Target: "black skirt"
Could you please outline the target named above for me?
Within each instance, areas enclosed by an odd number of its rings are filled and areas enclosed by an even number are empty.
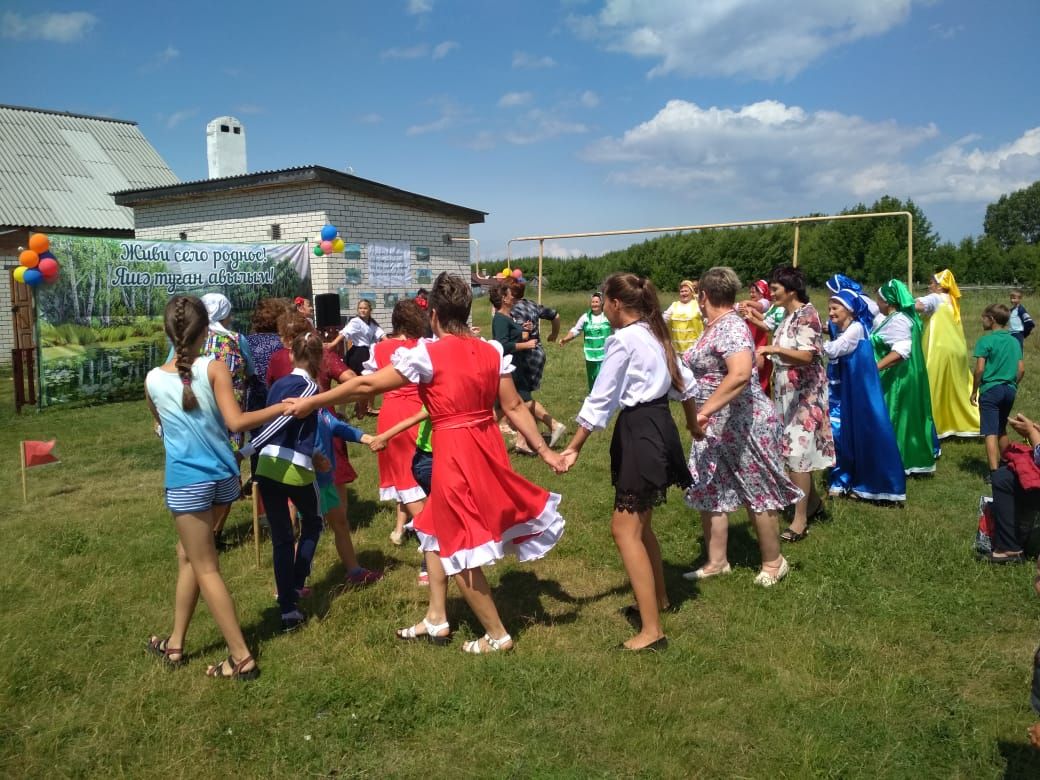
[[[363,372],[363,366],[370,356],[370,348],[366,346],[353,346],[347,351],[346,358],[347,366],[360,376]]]
[[[612,483],[615,488],[615,509],[630,512],[644,512],[664,502],[667,489],[671,484],[685,489],[693,483],[676,426],[670,412],[667,395],[658,399],[622,409],[615,424],[610,448]]]

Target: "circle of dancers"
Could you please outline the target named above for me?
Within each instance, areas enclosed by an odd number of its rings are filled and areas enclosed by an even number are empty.
[[[378,453],[379,499],[395,505],[394,545],[414,533],[423,559],[418,583],[429,588],[425,612],[404,619],[395,641],[448,645],[455,634],[446,594],[453,579],[485,633],[460,645],[467,654],[503,653],[515,647],[483,569],[508,555],[529,562],[547,555],[564,537],[563,498],[518,474],[511,466],[503,429],[515,437],[514,450],[539,458],[556,475],[582,470],[581,454],[590,436],[613,425],[609,447],[613,505],[609,529],[635,598],[622,612],[635,632],[617,647],[628,652],[662,651],[669,645],[660,614],[672,611],[652,515],[673,486],[701,520],[704,560],[682,576],[692,581],[733,574],[726,552],[730,514],[745,508],[757,535],[762,562],[753,583],[772,588],[791,574],[781,546],[806,540],[812,520],[826,514],[823,493],[901,506],[908,475],[934,473],[942,438],[983,435],[991,472],[1004,484],[999,458],[1009,425],[1040,442],[1040,428],[1009,414],[1022,373],[1022,345],[1033,325],[1016,290],[1010,307],[988,306],[971,366],[961,320],[959,287],[948,268],[932,276],[928,295],[915,299],[905,284],[893,278],[872,294],[843,274],[828,279],[825,310],[812,305],[802,270],[785,266],[745,286],[731,268],[717,267],[679,285],[679,300],[663,311],[653,282],[630,273],[611,274],[559,345],[582,337],[588,390],[569,441],[557,452],[568,429],[536,400],[547,360],[538,321],[551,321],[550,343],[560,333],[559,313],[525,299],[523,283],[513,279],[491,290],[493,339],[484,341],[470,325],[473,295],[467,280],[442,273],[421,300],[401,300],[393,307],[389,335],[374,320],[367,300],[342,330],[323,341],[310,319],[309,301],[266,299],[257,304],[248,336],[232,330],[230,302],[220,294],[174,297],[164,310],[171,357],[146,376],[146,397],[166,449],[165,496],[178,536],[173,622],[168,634],[150,636],[146,648],[172,667],[185,663],[188,629],[200,594],[224,636],[229,656],[205,670],[210,677],[248,680],[261,672],[246,642],[217,560],[223,523],[240,492],[240,462],[246,458],[270,527],[276,599],[285,632],[306,624],[307,581],[323,529],[331,527],[349,586],[379,582],[383,573],[360,566],[351,538],[346,486],[356,478],[346,445],[363,445]],[[347,422],[334,407],[353,402],[356,415],[378,414],[374,437]],[[684,447],[670,404],[679,404],[691,445]]]

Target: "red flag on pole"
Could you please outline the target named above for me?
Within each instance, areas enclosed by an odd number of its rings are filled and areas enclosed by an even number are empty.
[[[53,453],[56,444],[56,440],[46,441],[22,441],[25,467],[33,467],[52,463],[59,462],[59,458]]]

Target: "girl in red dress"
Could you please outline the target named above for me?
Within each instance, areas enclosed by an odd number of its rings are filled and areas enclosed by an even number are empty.
[[[402,544],[405,521],[419,514],[426,494],[413,477],[411,468],[418,432],[418,425],[388,440],[386,448],[378,452],[378,465],[380,481],[380,501],[397,501],[397,517],[394,531],[390,535],[391,542],[396,545]],[[392,313],[393,333],[373,346],[369,360],[364,363],[364,373],[371,374],[391,364],[391,358],[398,350],[414,348],[427,329],[426,316],[413,300],[401,300],[395,306]],[[386,392],[378,414],[377,434],[381,434],[420,411],[422,405],[416,384],[408,384],[398,389]]]
[[[411,382],[419,384],[419,395],[430,414],[432,425],[433,469],[430,497],[413,523],[429,570],[430,604],[422,622],[396,632],[401,640],[425,640],[444,645],[451,639],[446,611],[447,575],[454,575],[462,594],[484,628],[485,636],[462,645],[465,652],[479,654],[512,649],[514,643],[501,621],[481,567],[512,553],[521,561],[540,559],[558,542],[566,525],[557,510],[561,497],[531,483],[513,471],[492,411],[496,398],[512,424],[551,468],[564,472],[563,460],[546,445],[513,385],[511,359],[503,357],[500,345],[473,337],[467,324],[473,298],[467,280],[444,273],[438,276],[429,297],[430,321],[436,340],[420,342],[415,348],[393,354],[390,365],[375,373],[353,379],[327,393],[289,402],[292,415],[301,416],[320,406],[396,390]]]

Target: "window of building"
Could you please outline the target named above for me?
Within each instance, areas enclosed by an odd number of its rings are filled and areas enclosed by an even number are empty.
[[[236,134],[240,134],[241,132],[241,128],[236,126],[236,127],[233,128],[233,133]]]
[[[183,231],[179,233],[179,240],[184,241],[188,239],[188,233]]]
[[[228,125],[223,125],[223,123],[220,127],[220,131],[224,133],[226,133],[230,131],[230,129]]]
[[[281,232],[281,228],[280,224],[272,224],[270,227],[270,234],[272,240],[280,240],[282,236]]]

